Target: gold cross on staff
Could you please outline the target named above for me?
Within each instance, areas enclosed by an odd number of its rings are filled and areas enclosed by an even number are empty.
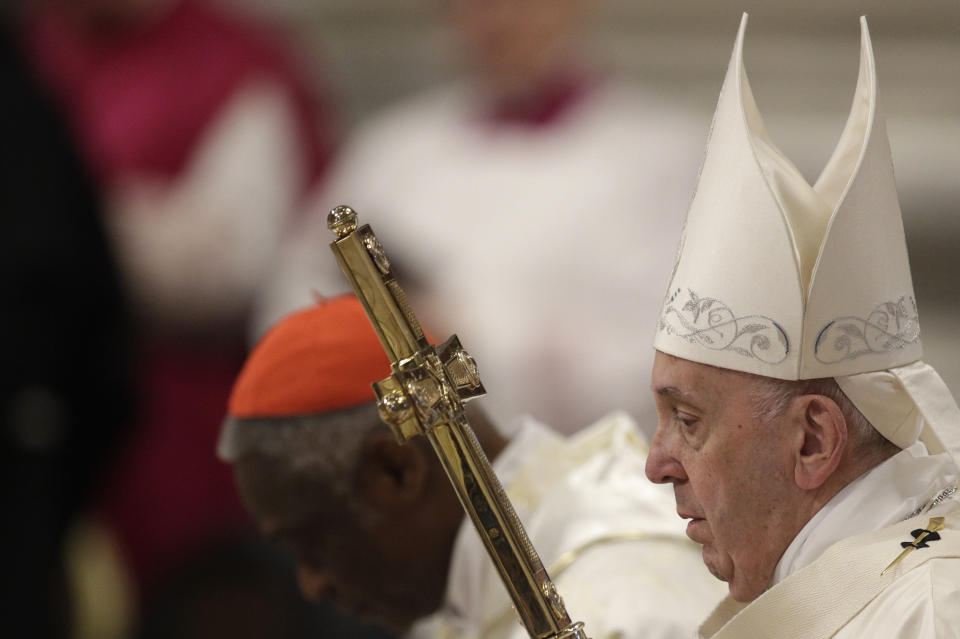
[[[934,517],[929,520],[927,527],[912,533],[915,537],[914,542],[902,542],[904,549],[880,574],[881,576],[902,561],[910,552],[919,548],[927,547],[923,541],[932,535],[934,535],[929,541],[939,539],[939,535],[935,533],[945,527],[945,517]]]

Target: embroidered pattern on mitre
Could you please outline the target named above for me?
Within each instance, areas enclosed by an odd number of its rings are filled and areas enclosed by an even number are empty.
[[[920,357],[919,332],[904,238],[885,129],[876,109],[876,82],[869,34],[862,18],[861,66],[853,107],[837,147],[815,186],[811,187],[792,163],[772,144],[755,103],[741,58],[747,17],[744,13],[715,114],[697,188],[685,224],[674,272],[661,314],[654,346],[659,350],[701,363],[783,379],[797,379],[864,372],[915,361]]]

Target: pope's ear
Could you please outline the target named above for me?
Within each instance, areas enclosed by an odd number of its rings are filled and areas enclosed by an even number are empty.
[[[802,437],[797,437],[800,443],[795,460],[795,481],[799,488],[809,490],[818,488],[826,482],[838,467],[845,451],[848,437],[848,430],[846,420],[839,406],[831,399],[824,395],[802,395],[795,399],[790,409],[793,423],[799,426]]]
[[[404,507],[420,498],[428,483],[429,465],[424,449],[415,442],[399,443],[390,431],[378,429],[368,436],[361,451],[357,473],[357,488],[360,497],[372,505],[387,510]]]

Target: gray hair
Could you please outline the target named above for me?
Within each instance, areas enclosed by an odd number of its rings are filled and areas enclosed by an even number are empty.
[[[328,486],[334,493],[342,495],[349,493],[359,462],[364,443],[371,432],[384,426],[380,420],[374,402],[330,413],[278,418],[228,418],[224,423],[217,449],[218,458],[232,464],[254,455],[266,458],[283,469],[284,473],[301,481]]]
[[[793,381],[753,375],[759,382],[753,386],[753,414],[756,419],[767,422],[777,419],[784,414],[794,398],[811,394],[826,396],[837,404],[846,420],[850,440],[854,442],[858,453],[865,455],[878,454],[890,451],[889,446],[896,446],[888,441],[869,421],[843,392],[833,377]]]

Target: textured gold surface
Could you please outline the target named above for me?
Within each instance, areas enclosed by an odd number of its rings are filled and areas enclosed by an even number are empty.
[[[327,223],[338,238],[330,246],[365,310],[391,362],[392,376],[373,384],[381,416],[401,442],[423,433],[429,440],[447,474],[464,509],[474,525],[509,594],[520,620],[529,635],[536,639],[587,639],[581,624],[572,624],[561,599],[464,415],[462,403],[484,393],[476,364],[454,335],[439,347],[428,344],[381,245],[368,225],[358,227],[355,213],[348,207],[338,207],[331,212]]]
[[[327,220],[328,228],[338,237],[343,237],[357,229],[357,215],[350,207],[344,206],[339,206],[329,212]]]

